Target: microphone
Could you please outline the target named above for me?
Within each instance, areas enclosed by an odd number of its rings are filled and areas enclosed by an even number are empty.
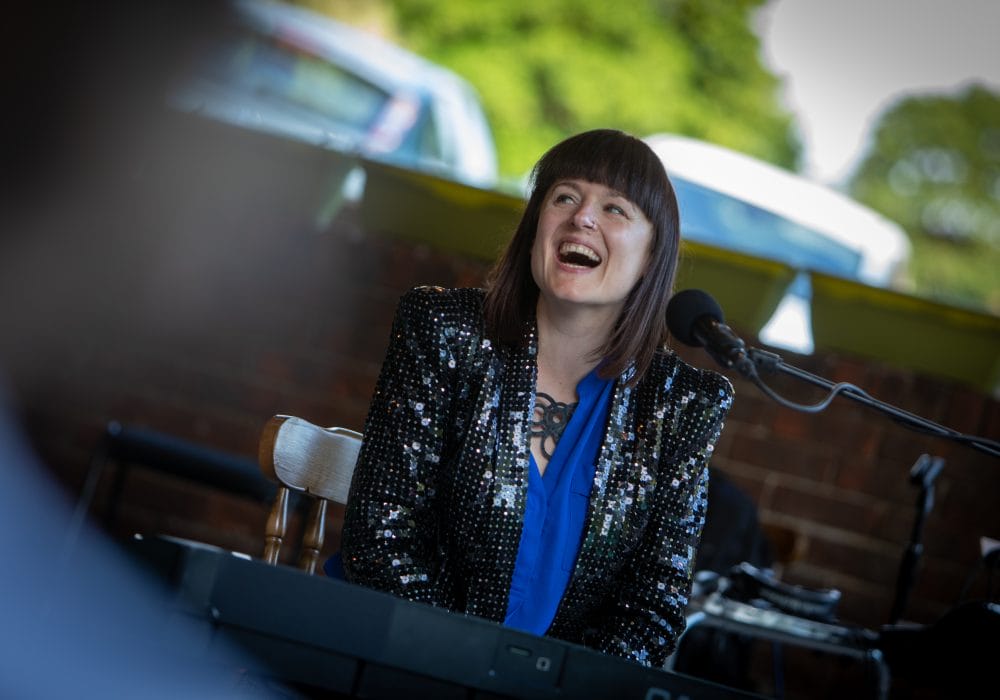
[[[666,320],[670,333],[681,342],[691,347],[703,347],[721,365],[726,368],[735,368],[745,374],[756,371],[747,354],[745,342],[724,322],[723,312],[717,301],[706,292],[698,289],[687,289],[674,294],[667,305]]]

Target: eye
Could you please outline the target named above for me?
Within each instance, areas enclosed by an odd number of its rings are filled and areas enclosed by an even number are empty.
[[[572,195],[568,193],[564,192],[559,192],[554,195],[553,201],[557,203],[565,203],[574,201]]]
[[[621,207],[615,204],[608,204],[606,207],[606,211],[618,215],[627,217],[625,210]]]

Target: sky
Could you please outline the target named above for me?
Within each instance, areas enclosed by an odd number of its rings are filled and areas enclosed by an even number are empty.
[[[1000,91],[1000,0],[771,0],[757,18],[766,64],[784,83],[783,99],[797,119],[803,147],[802,170],[809,177],[834,186],[842,184],[862,156],[870,133],[880,113],[907,94],[958,94],[963,86],[976,82]]]

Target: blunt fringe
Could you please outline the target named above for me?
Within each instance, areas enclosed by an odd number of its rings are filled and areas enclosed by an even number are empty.
[[[659,157],[641,140],[619,130],[597,129],[572,136],[557,144],[544,154],[532,171],[530,195],[523,214],[511,240],[488,276],[484,313],[487,332],[495,343],[514,345],[524,343],[524,324],[534,318],[539,291],[531,273],[530,256],[543,202],[554,183],[567,179],[580,179],[605,186],[620,192],[641,209],[652,225],[653,236],[648,269],[629,294],[610,337],[594,358],[605,360],[600,373],[605,378],[617,377],[634,364],[635,372],[630,376],[629,384],[639,381],[648,369],[656,352],[667,340],[666,307],[673,289],[679,251],[679,217],[675,193]]]

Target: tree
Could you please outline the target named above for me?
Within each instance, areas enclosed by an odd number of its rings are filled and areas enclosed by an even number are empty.
[[[916,293],[945,301],[1000,311],[1000,179],[1000,95],[981,86],[973,86],[954,96],[925,96],[905,98],[888,109],[878,122],[871,148],[849,181],[851,195],[901,224],[910,235],[915,250],[911,270]]]

